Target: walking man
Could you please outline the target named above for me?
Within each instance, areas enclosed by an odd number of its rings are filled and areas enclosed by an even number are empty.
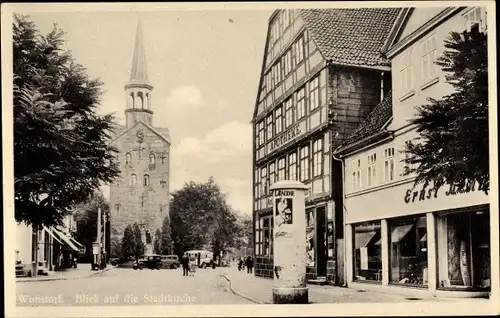
[[[245,261],[245,265],[247,268],[247,273],[252,273],[253,265],[253,258],[250,256],[248,256],[246,262]]]
[[[183,269],[183,276],[188,276],[189,274],[189,259],[187,255],[188,254],[184,254],[181,261]]]

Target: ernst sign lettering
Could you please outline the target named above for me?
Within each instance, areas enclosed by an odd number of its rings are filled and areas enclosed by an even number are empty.
[[[424,188],[420,190],[416,190],[410,189],[406,190],[404,198],[405,203],[413,203],[416,201],[422,201],[435,198],[438,198],[440,188],[431,187],[433,188]],[[478,191],[482,191],[482,187],[475,182],[471,181],[461,187],[455,184],[448,184],[448,189],[443,193],[447,196],[454,195],[476,191],[476,185]]]

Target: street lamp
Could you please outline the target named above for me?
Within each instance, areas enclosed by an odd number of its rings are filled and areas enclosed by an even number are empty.
[[[103,215],[103,220],[104,224],[103,229],[103,237],[104,235],[103,244],[103,263],[104,263],[103,267],[105,268],[107,265],[107,260],[106,243],[106,229],[107,219],[107,215],[105,212]]]

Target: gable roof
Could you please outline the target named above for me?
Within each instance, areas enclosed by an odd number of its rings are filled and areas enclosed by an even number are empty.
[[[369,114],[365,119],[358,127],[355,131],[351,133],[341,145],[340,149],[344,149],[352,145],[357,142],[383,131],[386,126],[388,122],[392,117],[392,92],[389,92],[385,97],[382,102],[375,106]]]
[[[299,12],[312,38],[326,59],[336,64],[358,66],[389,66],[390,62],[381,55],[381,50],[402,8],[347,8],[345,9],[301,9]]]
[[[124,129],[124,126],[119,126],[124,130],[120,130],[115,133],[115,137],[112,139],[111,143],[115,142],[117,140],[127,133],[129,131],[136,127],[136,126],[141,124],[158,136],[169,144],[171,144],[170,137],[169,129],[167,128],[155,128],[147,124],[140,120],[133,125],[133,126],[128,129]]]

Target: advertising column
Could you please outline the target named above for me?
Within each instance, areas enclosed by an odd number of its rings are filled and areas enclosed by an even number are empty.
[[[306,286],[306,262],[307,258],[306,251],[305,206],[305,190],[308,188],[303,184],[296,181],[281,181],[274,184],[270,189],[273,194],[274,243],[274,274],[273,303],[278,304],[304,304],[308,303],[308,289]]]

